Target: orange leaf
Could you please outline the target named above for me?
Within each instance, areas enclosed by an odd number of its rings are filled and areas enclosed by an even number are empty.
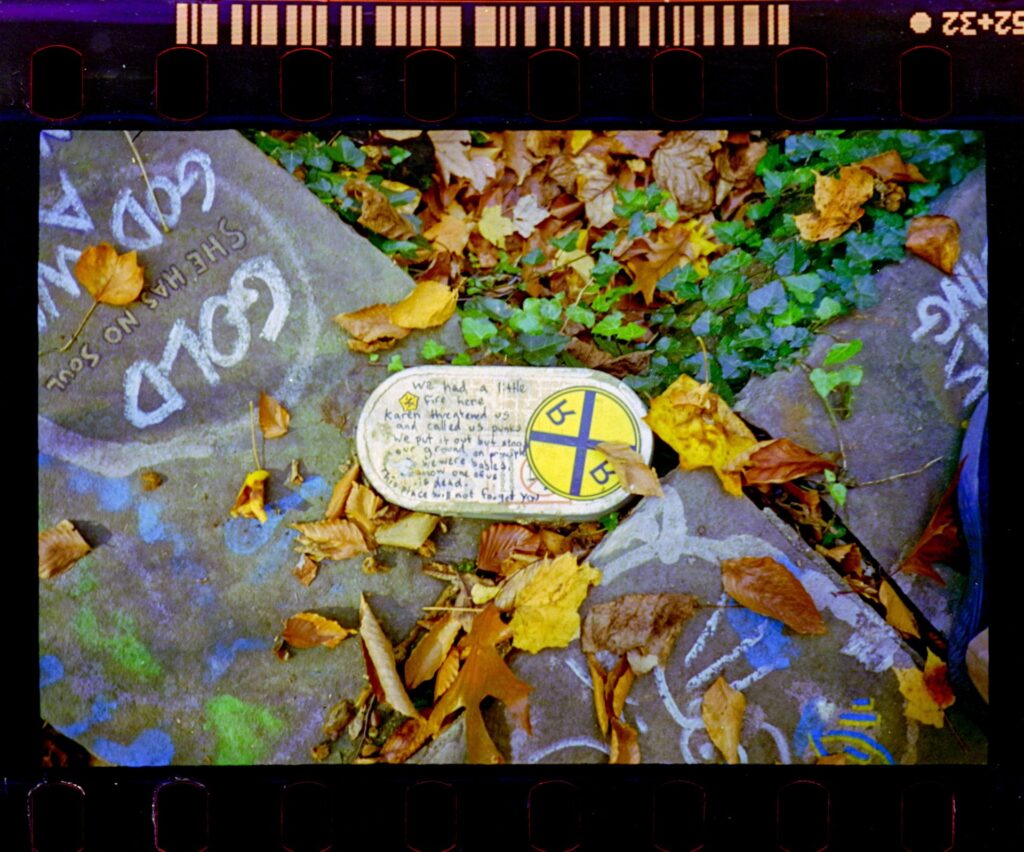
[[[780,620],[796,632],[804,634],[825,634],[827,629],[812,599],[798,579],[784,566],[769,557],[747,557],[738,559],[724,560],[721,564],[723,585],[726,592],[741,605],[763,615]]]
[[[442,214],[440,220],[430,228],[424,232],[424,236],[434,244],[456,255],[461,255],[469,241],[471,224],[467,219],[465,213],[458,204],[453,204],[446,212]]]
[[[299,561],[292,571],[293,575],[305,586],[309,586],[315,579],[317,575],[319,567],[319,563],[310,557],[309,554],[302,553]]]
[[[430,726],[420,717],[405,719],[392,733],[381,748],[380,755],[381,759],[392,764],[404,762],[416,752],[430,736]]]
[[[267,518],[264,508],[266,482],[269,476],[269,471],[260,469],[250,472],[247,476],[236,498],[235,504],[230,513],[232,517],[245,517],[257,519],[262,523],[266,522]]]
[[[834,178],[821,174],[817,175],[814,194],[816,212],[796,215],[794,221],[803,239],[810,241],[821,241],[834,239],[840,236],[864,215],[862,206],[874,193],[874,180],[871,174],[858,166],[845,166],[840,169],[839,176]]]
[[[259,402],[259,421],[261,430],[265,438],[269,439],[281,437],[287,434],[290,420],[290,413],[277,400],[261,391]]]
[[[596,718],[603,735],[608,735],[609,721],[605,698],[606,679],[607,675],[593,654],[587,653],[586,658],[592,682],[592,694]]]
[[[450,650],[437,672],[436,675],[433,698],[435,702],[444,694],[456,679],[458,674],[461,655],[459,647],[455,647]]]
[[[144,283],[143,269],[137,264],[137,252],[132,251],[120,256],[110,243],[102,242],[98,245],[90,247],[83,251],[76,264],[74,271],[75,276],[97,302],[121,307],[137,300]]]
[[[745,485],[778,484],[817,474],[827,469],[835,469],[835,464],[785,438],[759,442],[753,447],[734,458],[728,469],[740,471]]]
[[[72,566],[76,561],[89,552],[91,548],[71,522],[65,519],[54,526],[38,533],[38,574],[40,579],[50,579],[59,575]]]
[[[665,496],[656,473],[646,463],[641,455],[629,445],[615,442],[606,442],[597,444],[596,449],[609,460],[622,488],[630,494],[657,496]]]
[[[289,645],[295,648],[309,648],[321,645],[331,648],[336,647],[343,639],[355,634],[357,630],[345,628],[336,621],[324,617],[312,612],[302,612],[290,617],[285,623],[282,636]]]
[[[856,164],[860,167],[869,171],[883,181],[894,181],[906,183],[922,183],[928,181],[915,165],[904,162],[900,154],[895,150],[890,150],[880,154],[863,160]]]
[[[363,641],[364,655],[370,660],[385,701],[398,711],[407,716],[415,718],[421,716],[410,699],[397,672],[393,646],[384,633],[365,598],[361,595],[359,632]]]
[[[379,524],[377,517],[383,505],[382,499],[371,489],[358,483],[353,483],[345,501],[344,514],[350,519],[357,524],[367,537],[372,536]]]
[[[407,687],[412,690],[436,674],[447,657],[452,646],[461,629],[461,624],[449,614],[445,614],[431,626],[427,633],[423,636],[410,654],[404,665],[404,680]]]
[[[538,533],[525,526],[508,523],[494,523],[484,529],[481,535],[477,566],[481,571],[511,573],[510,569],[519,568],[524,560],[511,558],[521,555],[528,559],[539,556],[543,549],[541,538]]]
[[[951,274],[960,254],[960,246],[959,242],[960,230],[958,223],[952,218],[942,215],[915,217],[908,225],[905,244],[907,249],[947,274]]]
[[[610,764],[624,764],[635,765],[641,763],[641,757],[638,738],[638,731],[630,725],[613,716],[610,720],[612,734],[611,738],[609,760]]]
[[[391,320],[390,306],[385,304],[375,304],[350,313],[339,314],[333,317],[333,321],[343,328],[353,339],[348,341],[349,348],[358,351],[370,352],[390,347],[410,333],[409,329],[398,326]]]
[[[746,700],[742,693],[730,686],[720,675],[704,694],[702,701],[701,713],[710,739],[726,759],[728,764],[739,764],[738,748],[746,704]]]
[[[292,527],[300,532],[295,548],[298,553],[306,553],[318,560],[324,559],[339,560],[345,559],[371,551],[363,534],[355,523],[345,520],[334,520],[293,524]]]
[[[492,603],[477,615],[468,638],[466,659],[454,683],[442,697],[431,713],[429,722],[433,731],[439,731],[446,717],[460,708],[465,708],[468,757],[470,763],[502,763],[503,758],[488,734],[480,709],[480,702],[490,695],[505,704],[523,730],[532,733],[529,718],[528,696],[533,688],[516,677],[498,653],[495,645],[505,626],[496,607]]]
[[[920,632],[915,618],[903,601],[889,583],[883,580],[879,587],[879,600],[886,610],[886,621],[902,633],[920,638]]]
[[[937,562],[948,564],[956,560],[962,548],[958,532],[955,503],[960,473],[963,465],[962,460],[960,465],[943,494],[931,518],[912,552],[897,570],[907,573],[918,574],[928,577],[944,587],[945,582],[932,566]]]
[[[360,471],[360,465],[356,461],[334,485],[331,498],[324,515],[324,520],[333,520],[338,518],[342,515],[349,492]]]

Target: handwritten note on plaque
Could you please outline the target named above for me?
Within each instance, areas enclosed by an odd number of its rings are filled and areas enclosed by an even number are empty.
[[[598,518],[629,498],[607,459],[596,447],[603,442],[628,443],[649,461],[653,448],[653,436],[643,420],[646,410],[635,392],[611,376],[589,369],[425,366],[402,371],[381,384],[368,398],[357,428],[357,451],[367,477],[384,499],[410,509],[445,515],[492,518],[560,518],[576,520]]]

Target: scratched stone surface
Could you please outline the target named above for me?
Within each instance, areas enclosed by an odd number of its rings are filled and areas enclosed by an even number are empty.
[[[987,246],[984,169],[977,170],[935,202],[932,212],[952,216],[961,228],[961,257],[950,276],[913,256],[882,270],[875,278],[880,304],[828,325],[829,334],[841,340],[861,338],[864,349],[850,363],[863,365],[863,383],[855,390],[851,417],[838,423],[849,474],[858,481],[869,482],[916,469],[935,458],[942,460],[922,473],[886,483],[849,489],[846,505],[837,513],[886,570],[895,570],[917,542],[957,466],[964,432],[971,412],[986,389],[988,373]],[[777,438],[785,436],[817,452],[838,452],[839,441],[820,401],[802,369],[796,369],[753,380],[744,388],[735,410]],[[895,578],[939,631],[948,631],[963,582],[963,574],[938,566],[948,585],[944,589],[925,577],[897,574]],[[822,334],[805,360],[809,366],[820,366],[834,339]]]
[[[846,590],[837,575],[771,514],[762,512],[746,499],[727,496],[712,472],[674,472],[663,483],[665,498],[647,498],[594,552],[588,561],[603,572],[603,582],[592,590],[580,611],[628,593],[678,592],[696,595],[704,605],[686,624],[665,667],[636,678],[625,717],[637,729],[644,763],[721,763],[701,721],[701,696],[720,674],[745,695],[748,703],[741,738],[742,758],[752,763],[813,763],[817,753],[845,752],[850,762],[939,763],[981,762],[986,759],[986,741],[955,707],[948,710],[962,743],[947,724],[942,730],[907,721],[894,667],[913,666],[910,653],[894,631],[872,610]],[[515,655],[511,668],[535,688],[530,697],[532,737],[519,730],[498,705],[491,711],[493,726],[516,762],[560,763],[607,762],[607,750],[594,717],[589,674],[577,640],[567,648]],[[720,577],[720,560],[746,556],[771,556],[799,577],[823,616],[828,632],[822,636],[796,635],[777,621],[738,607],[727,608]]]
[[[325,565],[308,589],[294,579],[293,522],[320,518],[339,468],[353,457],[357,412],[387,371],[350,352],[331,315],[403,296],[412,286],[408,277],[238,133],[143,133],[135,140],[170,232],[165,234],[122,133],[77,132],[48,137],[40,163],[39,348],[53,348],[74,330],[91,301],[70,275],[80,250],[106,239],[122,251],[134,247],[147,274],[142,300],[125,309],[100,306],[71,350],[39,359],[39,528],[70,517],[96,549],[65,574],[40,586],[41,715],[105,760],[120,764],[307,762],[326,709],[334,700],[359,694],[365,673],[358,642],[300,652],[284,665],[270,651],[285,617],[308,608],[355,626],[360,592],[366,590],[386,630],[397,640],[412,627],[420,607],[433,602],[442,585],[419,574],[420,557],[392,550],[381,554],[391,572],[367,576],[358,559]],[[283,402],[293,413],[289,435],[265,444],[265,463],[270,472],[268,523],[228,516],[246,472],[252,468],[247,407],[263,389]],[[457,560],[475,553],[479,529],[465,524],[439,539],[439,557]],[[407,364],[415,363],[424,333],[418,331],[398,349]],[[285,484],[291,461],[300,458],[306,479],[299,488]],[[142,470],[156,470],[167,479],[159,489],[143,491]],[[439,335],[457,352],[457,328]]]

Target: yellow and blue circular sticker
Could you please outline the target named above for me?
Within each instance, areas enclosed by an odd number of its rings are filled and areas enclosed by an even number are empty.
[[[619,480],[610,463],[596,448],[599,443],[614,442],[626,444],[640,452],[641,431],[634,413],[618,398],[608,391],[593,387],[573,387],[550,395],[534,411],[527,426],[526,445],[528,462],[536,478],[553,493],[574,500],[592,500],[610,493],[619,487]]]

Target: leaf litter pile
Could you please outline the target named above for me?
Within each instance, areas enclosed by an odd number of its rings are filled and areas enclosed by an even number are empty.
[[[911,252],[949,273],[960,252],[957,222],[927,213],[930,200],[981,163],[980,135],[964,131],[778,132],[677,131],[600,132],[578,131],[379,131],[360,137],[254,132],[253,141],[415,278],[415,290],[396,304],[374,304],[334,318],[350,347],[374,364],[398,342],[419,331],[423,362],[584,366],[611,373],[648,398],[651,430],[677,453],[683,470],[711,467],[727,494],[770,500],[907,640],[922,639],[916,616],[833,514],[845,501],[843,458],[822,458],[784,438],[759,440],[729,406],[749,377],[794,365],[828,321],[877,303],[872,274]],[[364,690],[331,706],[312,756],[362,762],[403,762],[462,717],[469,762],[502,762],[481,708],[500,700],[523,731],[530,732],[529,685],[512,673],[506,657],[580,642],[591,676],[596,725],[608,742],[611,763],[640,763],[639,733],[625,714],[632,683],[668,660],[686,621],[708,603],[677,590],[627,595],[591,608],[581,624],[579,608],[602,575],[586,558],[619,517],[557,527],[500,522],[484,529],[476,557],[455,565],[436,562],[434,536],[449,529],[445,519],[389,505],[363,480],[357,462],[343,466],[322,517],[297,522],[295,582],[312,587],[324,563],[361,557],[364,572],[386,571],[387,548],[409,549],[423,558],[422,571],[445,585],[411,633],[395,643],[385,632],[364,594],[357,624],[346,625],[311,610],[287,618],[274,649],[280,659],[360,641],[368,679]],[[722,586],[734,603],[780,621],[806,642],[828,630],[801,582],[775,560],[752,554],[721,564]],[[126,305],[138,297],[143,277],[134,257],[103,244],[85,252],[74,272],[98,304]],[[244,478],[229,514],[265,523],[269,474],[256,454],[256,422],[266,441],[288,437],[291,413],[264,392],[252,409],[254,467]],[[953,699],[942,660],[928,648],[925,669],[896,670],[908,717],[939,727]],[[860,340],[839,341],[810,379],[829,417],[847,414],[864,371],[854,363]],[[746,699],[721,677],[704,693],[701,717],[723,761],[737,763]],[[941,581],[931,564],[952,561],[959,542],[953,508],[954,482],[903,570]],[[40,579],[51,580],[91,550],[70,520],[40,532]],[[660,496],[659,478],[628,446],[600,445],[627,492]],[[452,354],[429,334],[456,316],[466,349]],[[301,459],[293,459],[288,484],[303,482]],[[159,488],[163,474],[145,472],[144,487]],[[391,355],[387,371],[404,369],[400,355]]]

